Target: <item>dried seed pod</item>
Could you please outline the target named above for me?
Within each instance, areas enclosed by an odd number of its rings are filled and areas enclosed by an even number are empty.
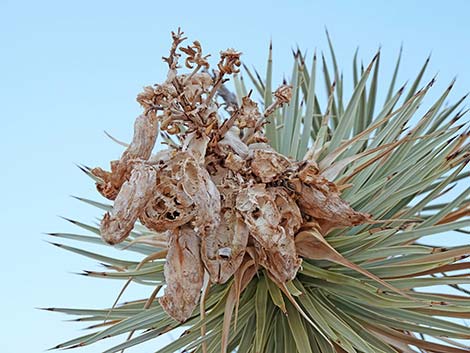
[[[236,198],[239,193],[244,187],[242,186],[245,182],[242,176],[238,173],[234,172],[228,168],[218,165],[216,165],[214,171],[210,175],[212,180],[216,186],[219,192],[221,200],[221,208],[224,209],[229,208],[231,209],[235,206]]]
[[[279,240],[275,250],[274,248],[268,249],[264,247],[255,239],[254,242],[259,264],[265,268],[266,268],[270,275],[279,283],[285,283],[295,278],[302,262],[296,253],[296,249],[294,239],[286,235],[281,231],[277,236]]]
[[[155,190],[155,197],[148,204],[140,218],[141,222],[149,228],[158,232],[174,229],[192,221],[194,226],[203,233],[218,226],[220,215],[220,196],[206,169],[202,167],[191,153],[181,151],[175,153],[160,171]]]
[[[154,114],[137,116],[134,126],[134,134],[132,142],[124,152],[120,160],[111,162],[111,172],[107,172],[99,168],[95,168],[90,172],[104,181],[96,184],[98,191],[105,197],[114,201],[122,185],[130,176],[133,167],[133,163],[137,160],[147,160],[150,156],[156,141],[158,130],[157,119]]]
[[[301,215],[297,205],[290,197],[284,189],[280,187],[266,188],[264,184],[255,184],[244,189],[238,194],[236,202],[236,207],[243,216],[251,234],[254,239],[255,245],[259,258],[258,260],[261,265],[266,268],[275,279],[283,283],[294,278],[300,266],[301,262],[296,253],[295,247],[294,236],[295,232],[299,229],[302,221]]]
[[[221,201],[221,218],[219,226],[211,232],[207,232],[202,238],[201,255],[212,282],[219,283],[225,283],[239,267],[243,259],[249,235],[248,229],[241,215],[236,211],[235,206],[236,198],[242,187],[241,186],[244,181],[241,175],[236,173],[229,169],[216,164],[211,174],[211,177],[219,192]]]
[[[292,163],[289,159],[273,150],[269,145],[261,143],[254,143],[249,146],[251,160],[251,167],[253,174],[259,177],[263,183],[268,183],[273,181],[282,176],[288,167],[290,167]]]
[[[180,322],[186,321],[191,315],[198,303],[203,283],[204,271],[203,265],[200,256],[200,239],[193,229],[189,227],[184,227],[173,230],[170,239],[169,248],[164,267],[164,274],[167,285],[165,289],[164,294],[159,300],[162,307],[171,317]]]
[[[201,252],[202,259],[206,268],[209,273],[211,281],[217,283],[225,283],[234,273],[239,268],[244,256],[249,234],[248,229],[240,215],[233,209],[227,208],[222,214],[219,226],[213,231],[202,237]]]
[[[157,175],[155,168],[142,163],[134,166],[130,179],[123,184],[114,202],[113,209],[105,214],[102,220],[100,229],[102,238],[109,244],[115,244],[124,240],[132,230],[136,221],[153,195],[153,191],[156,185]]]
[[[300,210],[292,196],[282,187],[270,187],[266,189],[272,196],[276,205],[281,217],[280,225],[285,229],[288,234],[293,236],[299,229],[303,221],[302,216]]]
[[[371,219],[370,215],[355,211],[348,203],[340,198],[339,192],[335,184],[329,181],[319,173],[316,164],[309,163],[301,169],[298,174],[298,179],[293,179],[293,184],[298,194],[298,204],[304,213],[314,218],[320,224],[323,235],[334,227],[338,227],[353,226],[365,223]]]

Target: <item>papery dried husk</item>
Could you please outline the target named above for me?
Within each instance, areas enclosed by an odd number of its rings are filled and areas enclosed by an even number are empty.
[[[294,239],[281,232],[276,236],[279,240],[276,248],[267,249],[255,240],[254,243],[257,255],[257,259],[260,265],[267,269],[270,275],[279,283],[285,283],[295,278],[297,273],[300,268],[302,261],[297,255],[295,246]]]
[[[262,143],[254,143],[249,146],[251,161],[251,167],[253,174],[259,177],[263,183],[269,183],[279,178],[283,175],[287,168],[291,166],[292,162],[286,157],[272,149],[269,145]]]
[[[100,168],[95,168],[91,170],[92,174],[104,180],[96,184],[98,191],[105,197],[111,200],[116,198],[123,183],[129,179],[133,167],[133,163],[138,160],[147,160],[150,156],[156,141],[158,131],[157,118],[154,114],[141,115],[136,118],[134,125],[134,135],[132,141],[122,155],[120,160],[111,161],[111,172],[107,172]]]
[[[266,188],[265,184],[256,184],[242,190],[237,197],[236,204],[237,210],[242,214],[249,229],[251,237],[253,237],[258,256],[259,263],[268,270],[271,275],[280,283],[286,282],[294,278],[301,264],[301,260],[297,255],[295,247],[294,236],[295,232],[299,229],[302,222],[301,214],[295,201],[291,199],[287,192],[281,187],[274,187]]]
[[[210,140],[208,136],[204,135],[198,136],[197,132],[194,132],[187,135],[185,139],[182,147],[182,151],[191,153],[196,160],[200,164],[204,163],[208,144]]]
[[[219,192],[221,200],[221,204],[222,210],[226,208],[231,208],[235,207],[236,198],[239,193],[243,188],[245,181],[242,175],[220,165],[216,165],[214,170],[210,176],[213,182],[216,186]]]
[[[240,214],[236,211],[235,207],[236,197],[242,187],[243,179],[240,174],[235,173],[229,169],[217,165],[211,177],[219,192],[221,201],[221,217],[219,226],[213,232],[209,232],[202,238],[201,255],[212,282],[219,283],[225,283],[239,267],[243,259],[249,235],[248,228]]]
[[[239,267],[242,262],[244,256],[249,234],[248,228],[245,224],[242,217],[233,209],[226,209],[222,214],[219,226],[213,231],[202,237],[201,251],[202,259],[206,268],[209,273],[211,281],[217,283],[225,283],[234,273]]]
[[[158,175],[157,186],[155,190],[154,199],[149,202],[140,218],[141,222],[150,229],[160,232],[174,229],[190,222],[196,228],[202,232],[217,227],[220,217],[220,196],[206,169],[202,167],[191,153],[180,151],[174,154],[165,164]]]
[[[156,166],[160,168],[164,166],[171,158],[175,153],[175,150],[169,148],[167,149],[161,150],[156,153],[151,155],[148,160],[148,164],[151,165]]]
[[[114,202],[112,210],[106,213],[102,220],[100,229],[102,238],[109,244],[115,244],[124,240],[132,230],[136,221],[153,195],[154,188],[156,187],[157,173],[155,168],[145,164],[141,163],[135,165],[131,173],[130,179],[123,184]]]
[[[180,322],[186,321],[191,315],[198,303],[203,284],[204,270],[200,255],[200,238],[192,228],[186,226],[173,230],[170,237],[169,248],[164,269],[164,273],[166,284],[164,294],[159,300],[161,306],[171,317]]]
[[[270,187],[266,189],[272,194],[276,205],[281,217],[281,221],[280,225],[285,228],[288,233],[293,235],[298,231],[300,227],[303,222],[302,216],[300,210],[292,196],[282,187]]]
[[[245,160],[238,155],[231,152],[227,155],[227,156],[224,162],[224,166],[234,172],[239,172],[243,170],[246,166],[246,160]]]
[[[292,183],[298,195],[297,202],[304,213],[314,218],[319,224],[323,234],[336,227],[354,226],[365,223],[371,220],[371,216],[367,214],[355,211],[347,202],[341,199],[337,186],[319,174],[316,164],[310,162],[298,172],[298,179],[293,179]]]

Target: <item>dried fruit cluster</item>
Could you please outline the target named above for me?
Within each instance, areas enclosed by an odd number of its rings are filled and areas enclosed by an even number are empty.
[[[291,87],[283,85],[274,92],[274,103],[261,114],[257,104],[248,96],[243,98],[240,106],[236,105],[225,120],[217,96],[228,76],[238,72],[241,53],[229,49],[220,53],[220,59],[213,75],[208,74],[209,64],[198,41],[187,47],[180,46],[184,39],[182,32],[173,33],[173,43],[166,61],[169,67],[167,79],[162,84],[146,87],[137,98],[145,112],[136,119],[133,139],[119,161],[112,161],[110,173],[97,167],[91,171],[100,180],[96,187],[102,195],[114,201],[113,209],[104,215],[101,225],[101,233],[104,240],[112,245],[122,241],[129,235],[136,221],[159,234],[156,238],[161,245],[162,236],[168,247],[164,272],[167,286],[159,302],[169,315],[179,321],[186,321],[198,303],[206,272],[211,283],[224,283],[234,275],[238,284],[251,280],[259,266],[263,267],[274,282],[281,285],[295,277],[302,261],[299,255],[308,256],[308,245],[302,251],[296,250],[296,235],[305,228],[314,229],[322,237],[333,227],[357,225],[369,221],[369,216],[355,211],[340,198],[337,186],[322,175],[314,161],[296,161],[273,151],[263,133],[263,127],[271,113],[291,100]],[[152,155],[159,128],[163,137],[173,142],[164,150]],[[186,67],[193,70],[188,74],[178,74],[180,52],[184,53]],[[298,244],[307,245],[304,231]],[[310,247],[316,249],[314,240]]]

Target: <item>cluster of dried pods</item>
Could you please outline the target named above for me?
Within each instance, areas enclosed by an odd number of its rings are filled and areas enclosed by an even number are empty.
[[[324,236],[332,227],[357,225],[370,220],[369,216],[355,211],[340,198],[337,186],[322,175],[314,161],[296,161],[278,153],[270,147],[262,131],[267,119],[277,108],[289,103],[291,96],[291,87],[282,84],[274,93],[274,103],[261,114],[257,104],[248,96],[243,98],[240,106],[233,104],[229,116],[224,119],[217,99],[228,76],[238,72],[241,53],[229,49],[220,53],[220,60],[212,75],[207,72],[209,64],[198,41],[187,47],[180,46],[184,39],[183,32],[172,33],[173,41],[169,56],[163,60],[168,63],[169,71],[165,82],[148,87],[136,98],[145,110],[135,121],[133,139],[119,160],[111,162],[111,172],[96,168],[91,171],[99,180],[96,187],[104,197],[115,201],[112,210],[104,215],[101,225],[101,233],[104,240],[111,244],[119,243],[127,237],[137,221],[156,233],[155,242],[168,246],[164,273],[167,285],[160,302],[165,311],[175,319],[182,322],[188,319],[199,301],[206,273],[207,283],[224,283],[233,277],[250,281],[259,267],[263,267],[274,282],[281,285],[294,278],[302,262],[300,256],[307,257],[325,244],[314,237],[306,237],[305,229],[315,230],[315,235]],[[152,154],[159,130],[163,137],[172,142],[165,150]],[[177,74],[180,51],[186,56],[185,66],[193,70],[188,74]]]

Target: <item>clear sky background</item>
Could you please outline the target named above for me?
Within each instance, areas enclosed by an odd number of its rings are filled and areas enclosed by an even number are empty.
[[[268,43],[271,37],[274,43],[275,77],[289,76],[291,68],[291,48],[298,45],[311,53],[327,49],[323,26],[328,27],[336,47],[338,59],[348,80],[354,51],[359,45],[361,58],[368,62],[378,47],[382,47],[383,71],[390,71],[401,44],[405,47],[402,69],[399,79],[400,83],[416,74],[428,54],[433,52],[428,78],[439,71],[436,95],[457,74],[454,99],[470,91],[470,2],[465,0],[341,1],[204,1],[16,1],[0,0],[0,184],[1,266],[0,353],[41,352],[62,341],[82,333],[80,325],[64,322],[65,316],[39,311],[35,307],[63,306],[98,307],[110,306],[121,283],[85,278],[71,273],[86,269],[100,269],[96,263],[53,247],[44,241],[49,238],[41,232],[76,231],[74,227],[56,216],[61,215],[89,222],[100,216],[100,212],[68,197],[72,194],[97,199],[98,195],[89,179],[75,167],[74,163],[107,167],[109,160],[119,157],[121,148],[103,135],[103,129],[126,142],[131,138],[133,119],[141,111],[134,98],[143,86],[160,81],[167,72],[160,56],[166,55],[170,44],[169,32],[181,26],[190,39],[199,39],[206,51],[216,56],[220,50],[233,46],[244,53],[244,61],[264,71]],[[126,299],[139,298],[149,294],[150,288],[132,287]],[[100,352],[107,344],[79,350],[79,352]],[[148,345],[141,352],[152,352],[156,345]],[[381,83],[388,84],[386,74]]]

